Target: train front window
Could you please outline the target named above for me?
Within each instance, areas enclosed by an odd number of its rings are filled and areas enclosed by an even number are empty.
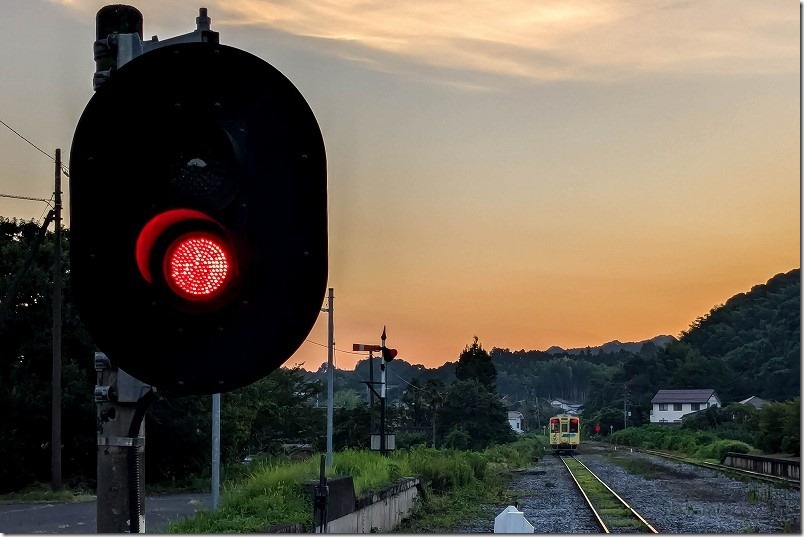
[[[568,424],[565,422],[563,423],[561,423],[561,431],[562,433],[566,433],[568,428]]]
[[[578,426],[579,424],[577,419],[573,419],[570,423],[570,427],[569,432],[572,433],[578,433]]]
[[[559,432],[559,423],[556,419],[556,421],[551,421],[551,425],[550,430],[552,433],[556,433]]]

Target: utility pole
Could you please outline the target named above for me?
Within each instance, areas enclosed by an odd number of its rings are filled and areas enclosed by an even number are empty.
[[[433,447],[436,448],[436,412],[435,397],[433,397],[432,402],[432,409],[433,413],[432,420],[432,435]]]
[[[328,307],[321,310],[328,313],[328,343],[327,392],[328,396],[327,411],[327,442],[326,467],[331,469],[333,455],[334,401],[334,384],[335,380],[334,369],[334,321],[333,317],[334,313],[333,305],[334,297],[334,288],[328,288]]]
[[[61,247],[61,212],[62,208],[61,191],[61,150],[56,148],[55,159],[55,187],[54,191],[55,203],[54,209],[55,239],[53,277],[53,313],[52,344],[52,396],[51,463],[51,490],[57,491],[62,489],[61,411],[62,388],[61,357],[62,323],[62,278]]]
[[[627,418],[628,414],[627,413],[628,397],[629,393],[627,387],[625,387],[624,396],[624,429],[627,429]]]
[[[537,426],[537,430],[541,427],[540,412],[540,406],[538,394],[536,394],[535,399],[536,412]]]

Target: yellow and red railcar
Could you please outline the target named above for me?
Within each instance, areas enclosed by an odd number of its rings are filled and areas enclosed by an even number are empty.
[[[554,453],[566,453],[575,452],[580,444],[580,417],[566,414],[560,414],[550,418],[549,427],[549,437],[550,447]]]

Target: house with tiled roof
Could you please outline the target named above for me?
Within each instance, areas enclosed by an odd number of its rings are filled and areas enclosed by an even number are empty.
[[[563,412],[572,415],[579,415],[582,410],[584,405],[581,403],[573,403],[563,399],[559,398],[554,398],[550,400],[550,405],[555,408],[559,409]]]
[[[756,396],[752,396],[748,398],[740,401],[739,400],[739,404],[745,404],[753,406],[757,409],[760,409],[769,402]]]
[[[652,406],[650,417],[650,423],[666,424],[681,423],[682,416],[708,408],[722,406],[722,402],[714,389],[686,389],[684,390],[659,390],[651,401]]]

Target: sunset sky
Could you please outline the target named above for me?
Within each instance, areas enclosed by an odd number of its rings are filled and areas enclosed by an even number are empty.
[[[336,366],[350,370],[362,356],[351,353],[352,343],[378,344],[384,326],[401,359],[431,367],[455,360],[476,334],[484,348],[536,349],[596,346],[611,340],[638,341],[662,334],[678,335],[694,320],[733,295],[801,265],[800,4],[789,1],[461,0],[428,1],[332,0],[143,0],[132,4],[143,13],[146,40],[155,34],[162,40],[194,30],[199,7],[206,7],[222,43],[249,51],[283,72],[307,99],[323,131],[328,163],[330,265],[329,286],[334,288]],[[66,162],[77,120],[93,93],[95,13],[108,2],[89,0],[2,0],[0,15],[0,119],[49,154],[61,147]],[[53,162],[0,124],[0,194],[50,199],[53,189]],[[327,316],[323,312],[307,341],[285,364],[314,369],[327,360]],[[0,216],[40,220],[48,208],[45,202],[0,198]]]

